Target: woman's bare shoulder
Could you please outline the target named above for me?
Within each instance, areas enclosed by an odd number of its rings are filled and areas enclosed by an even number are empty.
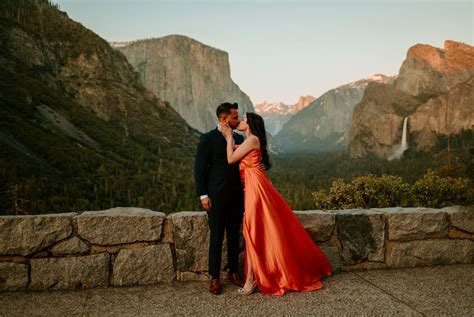
[[[251,135],[247,138],[249,139],[249,143],[250,143],[258,148],[260,145],[260,141],[258,137],[254,135]]]

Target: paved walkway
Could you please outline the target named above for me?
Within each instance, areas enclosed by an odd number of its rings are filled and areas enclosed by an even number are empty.
[[[248,296],[237,295],[237,287],[225,283],[224,293],[218,297],[207,293],[207,283],[198,282],[188,283],[177,282],[166,284],[131,287],[114,287],[98,289],[59,291],[0,293],[0,316],[53,315],[134,315],[245,315],[376,315],[433,316],[441,315],[474,316],[474,265],[445,266],[389,270],[380,270],[349,272],[340,273],[326,279],[323,290],[307,293],[288,293],[282,297],[271,297],[258,293]]]

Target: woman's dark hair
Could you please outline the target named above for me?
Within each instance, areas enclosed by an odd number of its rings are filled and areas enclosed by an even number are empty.
[[[269,155],[267,149],[267,142],[265,126],[263,118],[258,114],[251,112],[246,113],[247,123],[251,132],[260,139],[260,146],[262,158],[262,162],[267,170],[271,168],[271,164],[269,159]]]

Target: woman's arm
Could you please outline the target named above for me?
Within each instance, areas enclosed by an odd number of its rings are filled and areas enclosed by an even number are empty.
[[[229,164],[233,164],[237,162],[245,156],[246,154],[255,149],[258,149],[260,145],[258,137],[252,136],[248,137],[234,152],[233,135],[226,135],[227,147],[226,149],[227,153],[227,160]]]

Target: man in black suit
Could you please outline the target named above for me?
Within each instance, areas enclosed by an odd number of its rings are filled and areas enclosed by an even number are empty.
[[[228,270],[228,279],[236,285],[243,286],[243,282],[238,275],[239,239],[244,207],[243,192],[243,186],[241,182],[238,163],[229,165],[227,161],[226,146],[226,139],[216,128],[206,133],[201,135],[197,149],[195,164],[195,183],[197,193],[200,197],[202,206],[207,212],[210,230],[209,261],[209,274],[211,278],[209,289],[211,293],[216,295],[221,293],[220,274],[221,260],[224,231],[227,235]],[[217,107],[216,113],[219,124],[228,124],[233,130],[239,125],[238,103],[223,103]],[[235,144],[240,144],[244,141],[244,137],[234,132],[234,138]]]

